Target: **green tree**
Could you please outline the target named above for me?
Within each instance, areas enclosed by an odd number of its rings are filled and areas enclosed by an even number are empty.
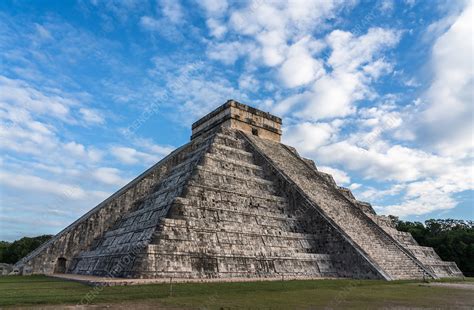
[[[8,248],[10,244],[9,242],[4,241],[0,241],[0,262],[4,262],[4,254],[5,252]]]
[[[397,221],[397,229],[403,231],[410,232],[414,238],[420,245],[432,247],[443,260],[450,261],[454,261],[466,276],[474,276],[474,222],[461,220],[447,219],[432,219],[425,221],[424,226],[421,222]]]
[[[5,263],[13,264],[28,254],[42,244],[47,241],[53,236],[50,235],[44,235],[36,237],[25,237],[15,241],[11,243],[3,241],[0,241],[0,262]]]

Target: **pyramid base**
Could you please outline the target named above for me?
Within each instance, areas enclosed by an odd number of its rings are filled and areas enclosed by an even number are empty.
[[[171,277],[165,278],[148,278],[144,279],[138,278],[120,278],[93,276],[73,274],[52,274],[48,276],[64,280],[72,281],[94,286],[115,286],[138,285],[156,284],[183,283],[218,283],[245,282],[279,281],[300,280],[325,280],[330,279],[335,280],[344,278],[325,277],[303,276],[284,276],[258,277],[260,278],[252,277],[210,278],[175,278]]]

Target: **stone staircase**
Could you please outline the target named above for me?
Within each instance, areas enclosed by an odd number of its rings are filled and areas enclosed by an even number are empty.
[[[211,142],[211,137],[204,137],[189,144],[185,149],[178,153],[167,168],[159,182],[155,183],[147,196],[133,202],[133,206],[130,211],[122,214],[115,222],[111,228],[94,241],[90,249],[75,256],[69,268],[69,272],[78,274],[102,276],[107,276],[113,272],[113,276],[128,277],[136,277],[138,268],[146,257],[146,247],[153,238],[157,228],[164,217],[166,217],[174,201],[181,193],[194,168],[207,150]],[[119,271],[113,271],[118,265],[123,265]],[[127,261],[125,266],[121,261]]]
[[[379,226],[401,244],[414,256],[420,261],[434,274],[439,278],[458,277],[463,277],[463,274],[457,266],[455,262],[443,261],[434,250],[433,248],[419,245],[410,233],[406,232],[398,231],[395,227],[394,223],[388,217],[375,215],[376,214],[368,214]]]
[[[274,183],[261,166],[255,164],[253,154],[245,150],[247,146],[246,142],[238,138],[235,131],[221,131],[216,133],[208,152],[204,155],[186,185],[183,194],[175,200],[168,217],[162,220],[158,233],[148,248],[149,260],[145,269],[148,273],[144,277],[178,277],[183,278],[204,277],[209,278],[220,277],[225,278],[248,277],[333,277],[338,275],[332,263],[332,259],[329,254],[316,251],[311,245],[318,241],[319,236],[297,232],[298,223],[292,215],[286,198],[279,195]]]
[[[299,188],[301,193],[311,201],[314,207],[318,208],[325,216],[357,246],[363,255],[389,279],[421,279],[427,277],[435,277],[412,253],[400,246],[396,240],[382,229],[353,202],[351,198],[344,194],[330,182],[306,162],[293,150],[288,148],[282,144],[267,140],[260,139],[254,136],[242,133],[242,135],[254,148],[265,159],[291,184]]]

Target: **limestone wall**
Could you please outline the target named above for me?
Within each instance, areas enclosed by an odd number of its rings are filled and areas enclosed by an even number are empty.
[[[217,127],[217,126],[230,128],[239,130],[257,135],[262,138],[279,142],[281,137],[281,119],[266,112],[244,105],[230,99],[228,102],[194,123],[192,126],[192,135],[191,139],[193,139]]]
[[[21,260],[15,266],[16,270],[22,274],[49,274],[55,272],[64,272],[58,269],[58,258],[65,262],[65,266],[66,270],[70,269],[73,258],[80,253],[88,250],[93,246],[95,241],[112,228],[113,225],[125,214],[137,207],[142,199],[146,197],[167,171],[176,164],[180,154],[184,152],[189,148],[189,144],[177,150],[125,186],[109,198],[94,208],[55,236],[50,240]]]

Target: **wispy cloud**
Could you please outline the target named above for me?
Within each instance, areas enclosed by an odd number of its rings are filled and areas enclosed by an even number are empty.
[[[413,1],[380,1],[375,4],[356,1],[248,1],[240,2],[205,0],[191,4],[186,1],[79,1],[66,19],[64,12],[46,2],[40,5],[16,3],[18,14],[5,7],[0,14],[0,47],[2,54],[0,85],[0,131],[2,210],[1,224],[13,228],[8,238],[34,232],[29,223],[35,216],[59,229],[189,139],[190,123],[231,98],[284,117],[284,142],[294,146],[305,156],[312,158],[320,168],[333,174],[339,183],[349,187],[362,199],[372,202],[379,212],[407,216],[437,214],[438,210],[456,217],[464,201],[458,194],[473,190],[472,169],[473,95],[472,45],[466,38],[472,37],[472,3],[468,1],[429,3]],[[25,217],[25,223],[13,222],[15,209]]]

